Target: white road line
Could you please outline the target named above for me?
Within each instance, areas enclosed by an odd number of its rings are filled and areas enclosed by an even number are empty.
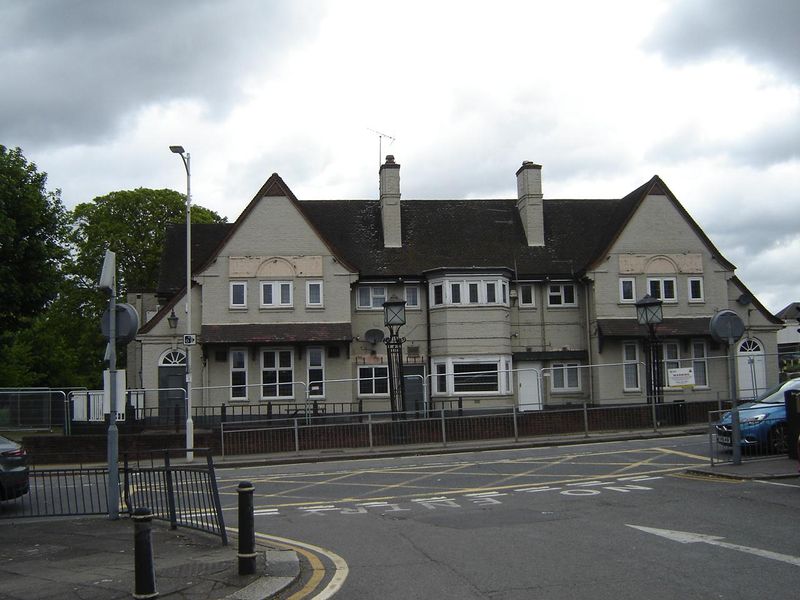
[[[760,480],[754,480],[758,483],[785,487],[800,488],[800,485],[783,483],[774,481]]]
[[[634,525],[626,524],[626,526],[633,528],[677,542],[685,544],[690,543],[703,543],[750,554],[761,557],[790,564],[794,566],[800,567],[800,557],[783,554],[761,549],[723,542],[723,537],[702,534],[644,527]]]

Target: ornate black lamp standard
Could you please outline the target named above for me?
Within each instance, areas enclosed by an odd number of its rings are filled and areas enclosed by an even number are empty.
[[[647,380],[647,390],[648,402],[654,405],[663,402],[662,383],[662,363],[660,350],[655,331],[655,326],[663,321],[662,301],[647,294],[635,303],[638,324],[648,326],[649,336],[646,346]]]
[[[404,382],[402,372],[403,367],[402,348],[405,338],[399,337],[398,331],[406,322],[405,306],[407,302],[393,297],[383,304],[384,310],[384,324],[389,330],[389,336],[384,339],[387,349],[388,368],[391,409],[394,415],[402,412],[404,408]]]

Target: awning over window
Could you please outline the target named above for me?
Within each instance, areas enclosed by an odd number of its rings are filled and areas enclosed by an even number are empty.
[[[689,336],[693,337],[704,336],[709,336],[710,317],[700,317],[694,318],[681,317],[677,318],[665,318],[663,322],[655,326],[655,332],[658,337],[672,337]],[[634,315],[629,319],[601,319],[597,320],[598,332],[601,337],[623,337],[632,338],[649,336],[648,326],[638,324]]]
[[[203,325],[199,341],[203,344],[265,344],[315,342],[349,342],[353,339],[351,323],[305,323],[281,324],[271,323],[269,324],[243,324]]]

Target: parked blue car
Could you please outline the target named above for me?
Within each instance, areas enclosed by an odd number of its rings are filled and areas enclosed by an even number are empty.
[[[743,404],[739,407],[741,444],[742,448],[755,448],[776,453],[787,453],[789,445],[784,393],[788,390],[800,390],[800,378],[784,382],[762,394],[756,401]],[[717,439],[718,443],[724,446],[732,447],[732,438],[731,413],[726,411],[716,426]]]

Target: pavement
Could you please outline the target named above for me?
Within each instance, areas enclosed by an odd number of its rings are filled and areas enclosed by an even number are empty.
[[[111,600],[135,597],[134,524],[128,517],[112,521],[106,517],[21,519],[0,522],[0,599],[7,600]],[[153,520],[151,540],[154,560],[157,597],[173,600],[217,599],[258,600],[275,597],[294,582],[301,572],[295,551],[258,547],[256,575],[239,576],[236,540],[223,547],[220,537],[182,528],[171,530],[168,524]]]
[[[0,600],[110,600],[135,597],[134,527],[129,518],[110,521],[107,517],[0,520]],[[158,597],[173,600],[257,600],[279,597],[300,575],[299,559],[294,551],[258,546],[257,575],[239,576],[235,538],[225,547],[219,537],[183,528],[170,530],[168,524],[153,520],[152,541]],[[405,447],[366,452],[354,450],[306,452],[290,455],[215,458],[216,467],[248,466],[356,458],[398,456],[552,445],[555,440],[454,444],[445,447]],[[739,465],[721,463],[686,470],[696,475],[741,479],[780,479],[800,477],[797,460],[781,457],[746,459]],[[630,434],[567,438],[561,436],[556,439],[559,445],[616,440],[667,437],[663,434]],[[687,430],[667,432],[671,436],[697,432]]]

